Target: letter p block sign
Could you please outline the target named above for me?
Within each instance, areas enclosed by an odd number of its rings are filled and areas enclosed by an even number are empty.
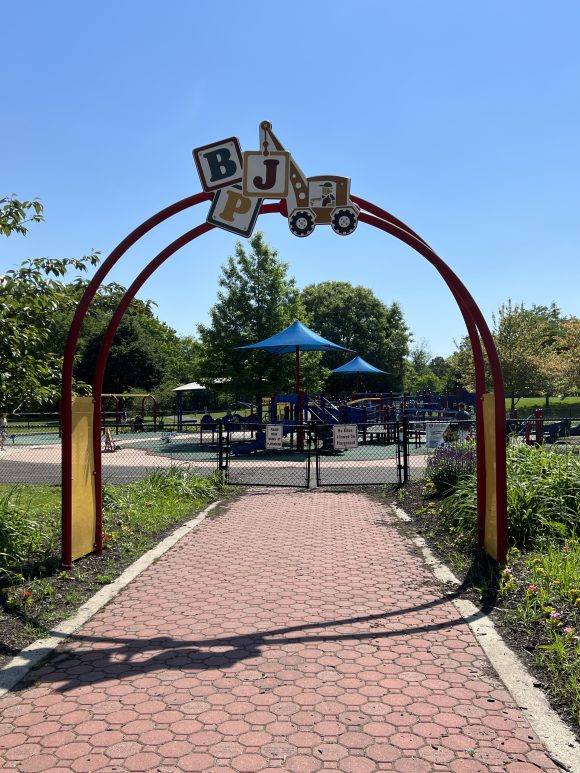
[[[242,165],[243,167],[241,148],[237,138],[231,137],[193,150],[193,155],[203,189],[208,192],[220,189],[242,181]]]
[[[241,236],[250,237],[253,231],[263,199],[244,196],[241,185],[234,185],[221,189],[216,192],[207,217],[207,222]]]

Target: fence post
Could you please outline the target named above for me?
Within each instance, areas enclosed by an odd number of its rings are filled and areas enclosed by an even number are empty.
[[[225,468],[224,459],[223,427],[223,423],[221,419],[217,419],[218,439],[218,471],[222,472]]]
[[[403,435],[403,481],[405,484],[408,480],[408,468],[409,446],[409,418],[406,416],[404,416],[402,421]]]

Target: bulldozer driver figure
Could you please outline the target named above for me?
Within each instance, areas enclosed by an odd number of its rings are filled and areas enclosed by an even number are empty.
[[[322,185],[322,194],[321,207],[329,207],[333,206],[336,199],[332,192],[333,187],[331,183],[327,182]]]

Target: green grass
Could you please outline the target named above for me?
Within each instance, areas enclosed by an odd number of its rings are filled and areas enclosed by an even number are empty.
[[[60,508],[61,498],[61,490],[59,486],[24,485],[18,486],[11,484],[0,484],[0,500],[7,494],[11,492],[19,492],[20,498],[22,505],[31,514],[37,514],[46,512],[48,510],[56,510]]]
[[[542,409],[545,416],[550,416],[568,418],[580,418],[580,396],[559,398],[555,396],[549,398],[549,407],[546,408],[545,396],[538,396],[536,397],[523,397],[518,399],[515,405],[519,418],[526,418],[537,409]],[[511,410],[511,399],[506,397],[506,411]]]

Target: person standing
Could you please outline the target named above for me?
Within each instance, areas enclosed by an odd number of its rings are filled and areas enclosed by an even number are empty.
[[[455,419],[457,423],[459,436],[459,441],[464,441],[470,432],[471,426],[471,417],[469,412],[467,411],[465,403],[461,402],[458,405],[458,409],[455,415]]]
[[[0,450],[3,450],[5,444],[8,426],[7,419],[7,414],[4,412],[0,412]]]

